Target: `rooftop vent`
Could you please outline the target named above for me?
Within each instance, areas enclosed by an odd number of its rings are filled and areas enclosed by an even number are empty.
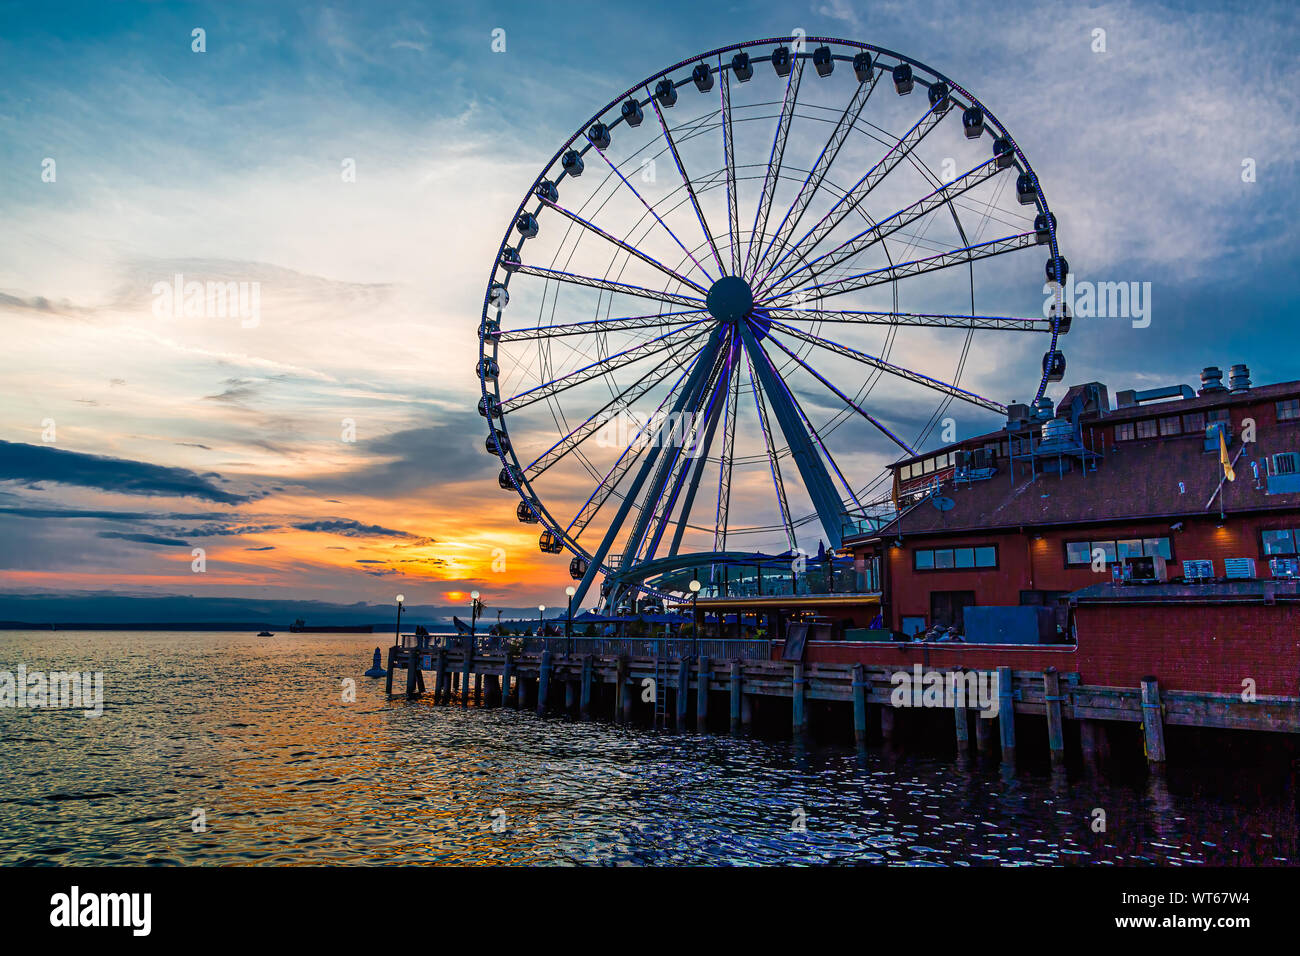
[[[1045,396],[1035,399],[1033,410],[1033,414],[1035,419],[1041,422],[1048,421],[1054,417],[1054,407],[1051,399]]]
[[[1244,364],[1237,364],[1232,366],[1229,379],[1229,388],[1232,393],[1240,393],[1248,391],[1251,386],[1250,374],[1248,366]]]
[[[1201,387],[1198,394],[1203,396],[1209,394],[1221,393],[1227,390],[1222,383],[1223,372],[1219,367],[1211,366],[1203,369],[1201,373]]]
[[[1022,430],[1027,427],[1030,421],[1030,410],[1028,406],[1020,403],[1012,403],[1007,406],[1007,430],[1012,431]]]

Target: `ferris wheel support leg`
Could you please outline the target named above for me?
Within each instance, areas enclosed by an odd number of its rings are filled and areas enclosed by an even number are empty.
[[[575,591],[573,599],[574,606],[580,606],[595,577],[605,560],[613,543],[617,538],[633,504],[655,465],[662,449],[659,443],[652,442],[645,455],[645,459],[599,545],[592,554],[586,570]],[[689,378],[673,407],[673,412],[678,415],[688,404],[693,402],[703,382],[711,373],[721,340],[715,333],[704,349]]]
[[[815,447],[788,395],[784,384],[779,380],[766,355],[759,346],[747,321],[736,323],[745,347],[751,355],[753,367],[767,396],[817,513],[830,546],[837,549],[841,546],[843,504]]]

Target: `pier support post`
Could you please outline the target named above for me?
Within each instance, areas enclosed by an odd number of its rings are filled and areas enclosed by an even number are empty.
[[[852,674],[853,723],[855,743],[860,747],[865,746],[867,742],[867,691],[868,687],[865,675],[865,668],[862,663],[853,664]]]
[[[792,724],[795,734],[802,734],[807,728],[807,723],[805,705],[806,689],[804,667],[803,663],[793,663],[792,668]]]
[[[435,684],[435,699],[445,704],[449,699],[448,676],[448,668],[445,647],[439,647],[437,657],[437,670]]]
[[[675,726],[679,731],[686,729],[687,705],[689,694],[689,658],[682,656],[679,661],[676,702],[675,710],[676,722]]]
[[[706,656],[700,656],[698,666],[697,703],[696,713],[697,731],[702,733],[707,730],[709,687],[711,675],[710,666],[710,658]]]
[[[512,691],[511,682],[514,663],[512,651],[507,648],[504,654],[502,680],[501,690],[503,707],[508,701],[512,701],[518,707],[518,698]]]
[[[730,729],[734,733],[740,730],[742,722],[742,704],[743,700],[742,681],[742,664],[740,659],[731,660],[730,693]]]
[[[1000,739],[1002,750],[1002,763],[1009,766],[1015,764],[1015,737],[1014,706],[1011,668],[1007,666],[997,667],[998,682]]]
[[[485,699],[489,708],[501,707],[502,702],[502,697],[498,675],[487,675],[485,687]]]
[[[621,656],[616,659],[613,704],[613,720],[617,723],[622,721],[623,707],[623,699],[627,680],[628,662],[626,657]]]
[[[1088,770],[1093,771],[1099,768],[1099,733],[1101,729],[1098,721],[1090,719],[1081,719],[1079,723],[1080,743],[1085,766]]]
[[[974,716],[976,745],[978,752],[983,755],[990,755],[993,750],[993,720],[985,717],[977,710]]]
[[[537,707],[538,716],[544,715],[547,709],[552,673],[552,652],[548,649],[542,652],[538,684]]]
[[[393,692],[394,668],[397,651],[396,645],[389,647],[387,661],[386,690],[386,694],[391,696]]]
[[[746,729],[750,728],[753,722],[753,700],[752,695],[744,693],[742,686],[741,707],[741,723],[742,729]]]
[[[414,649],[408,649],[407,658],[406,698],[413,699],[416,695],[416,679],[418,672],[419,662],[418,655]]]
[[[1048,667],[1044,673],[1044,689],[1049,747],[1051,756],[1051,765],[1055,770],[1064,766],[1065,749],[1063,729],[1062,708],[1063,697],[1060,691],[1060,675],[1054,667]]]
[[[954,721],[956,746],[958,757],[963,758],[969,755],[970,747],[970,735],[967,693],[968,685],[964,679],[966,675],[964,671],[958,670],[956,674],[956,684],[954,696]]]
[[[565,689],[565,700],[564,707],[566,715],[573,712],[576,701],[576,691],[575,682],[570,679],[566,679],[564,683]]]
[[[1163,726],[1162,707],[1157,679],[1153,676],[1147,676],[1141,682],[1141,701],[1145,750],[1149,765],[1154,770],[1161,770],[1166,759]]]
[[[580,714],[583,719],[590,719],[591,711],[593,664],[593,660],[591,654],[583,657],[582,668],[582,679],[580,699]]]
[[[881,735],[882,739],[886,744],[890,744],[894,741],[895,733],[896,714],[891,702],[880,705],[880,715]]]
[[[630,724],[632,720],[635,689],[635,685],[630,673],[630,661],[624,658],[624,675],[623,688],[621,700],[622,720],[623,724]]]
[[[473,675],[475,647],[473,642],[466,640],[462,642],[464,657],[462,664],[461,693],[461,705],[463,709],[468,707],[471,690],[471,675]]]
[[[476,706],[481,706],[483,702],[483,688],[484,676],[481,672],[474,675],[474,700]]]

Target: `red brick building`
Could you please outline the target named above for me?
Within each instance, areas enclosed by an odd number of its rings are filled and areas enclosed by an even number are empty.
[[[1119,394],[1113,407],[1106,386],[1095,383],[1072,387],[1057,406],[1011,406],[1006,427],[893,465],[901,516],[879,531],[845,539],[861,567],[880,565],[884,622],[889,629],[909,635],[937,625],[971,631],[1000,615],[1024,622],[1026,612],[976,610],[1039,606],[1040,633],[1029,642],[1074,644],[1094,671],[1085,680],[1127,684],[1158,667],[1141,659],[1144,640],[1169,672],[1170,644],[1179,642],[1197,661],[1236,657],[1229,671],[1179,673],[1178,681],[1229,692],[1248,676],[1260,682],[1260,693],[1297,693],[1297,613],[1293,585],[1275,579],[1294,575],[1300,540],[1300,382],[1251,387],[1245,366],[1236,366],[1227,387],[1218,369],[1205,369],[1199,391],[1183,386]],[[1283,680],[1262,681],[1270,654],[1290,662]],[[1236,478],[1227,482],[1220,458],[1220,434]],[[1113,649],[1114,680],[1107,671],[1102,645]]]

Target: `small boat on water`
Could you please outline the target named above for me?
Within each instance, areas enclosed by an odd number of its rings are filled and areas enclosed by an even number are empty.
[[[259,632],[257,636],[262,637],[272,637],[276,635],[268,631],[262,630],[264,631]]]
[[[459,635],[469,635],[473,632],[471,626],[458,618],[457,616],[453,615],[453,623]]]

